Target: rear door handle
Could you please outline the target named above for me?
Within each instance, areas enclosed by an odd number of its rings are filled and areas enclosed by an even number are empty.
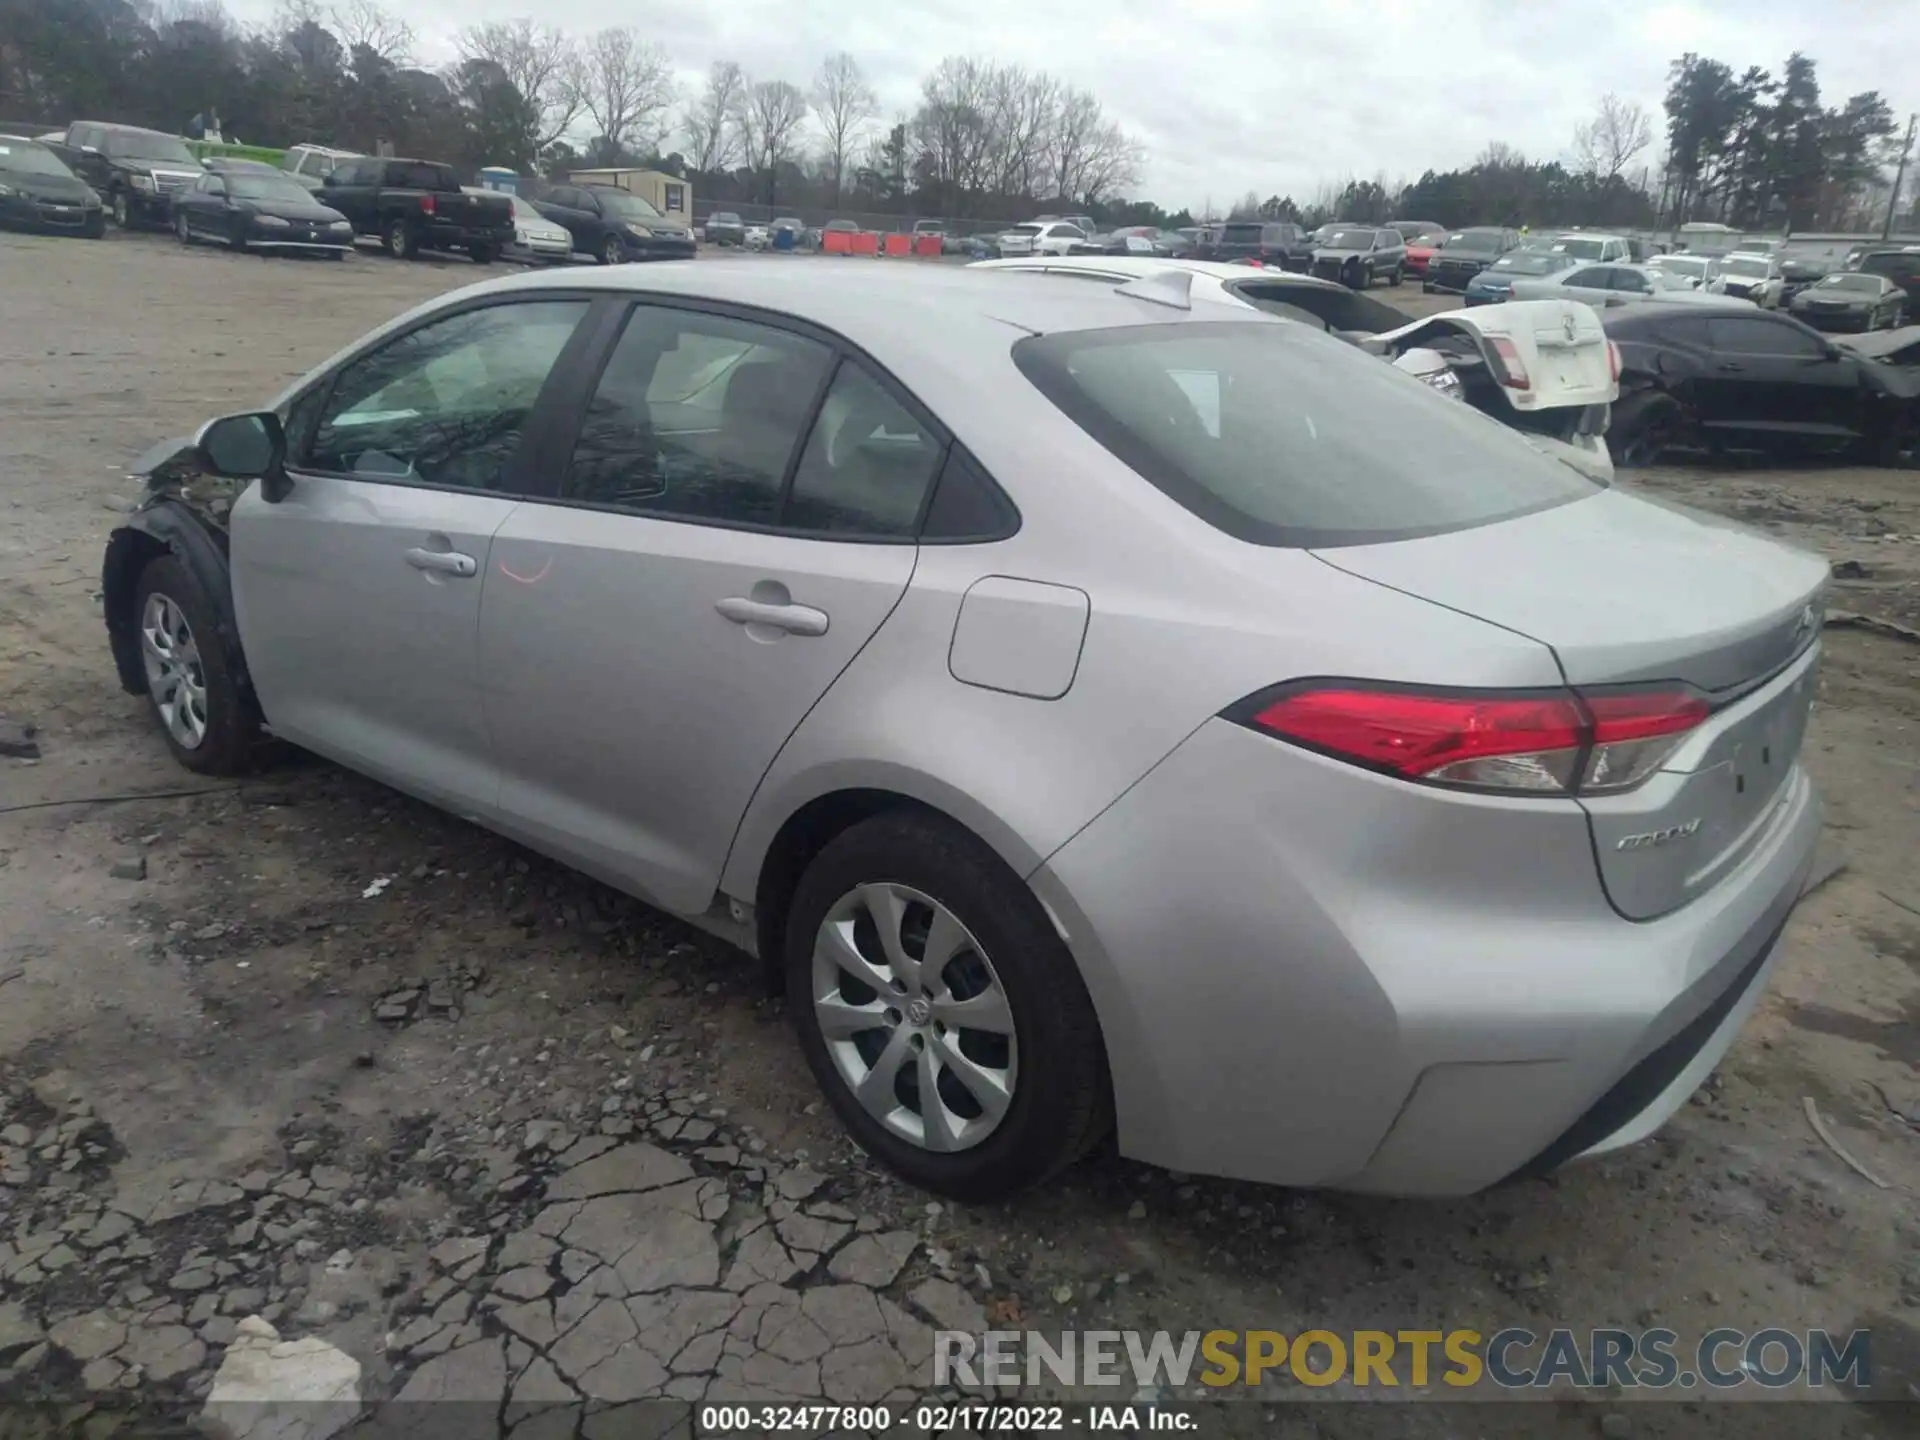
[[[1739,363],[1731,362],[1721,362],[1717,367],[1720,371],[1737,372],[1743,371],[1745,367]]]
[[[770,626],[796,635],[817,637],[828,633],[829,617],[824,611],[797,604],[772,604],[741,597],[729,597],[716,602],[715,609],[724,617],[738,624]]]
[[[471,556],[456,552],[433,551],[421,548],[412,548],[405,552],[406,561],[416,569],[462,577],[473,577],[477,572],[477,561]]]

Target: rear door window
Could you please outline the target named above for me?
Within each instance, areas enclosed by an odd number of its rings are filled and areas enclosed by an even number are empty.
[[[1826,352],[1823,343],[1792,325],[1761,318],[1736,316],[1727,318],[1713,317],[1707,322],[1712,349],[1721,353],[1781,356],[1801,358],[1819,357]]]
[[[1480,526],[1585,498],[1600,488],[1459,402],[1442,397],[1354,347],[1302,327],[1252,321],[1169,324],[1053,334],[1018,341],[1013,353],[1020,370],[1080,428],[1170,498],[1230,536],[1265,546],[1329,547],[1386,542]]]

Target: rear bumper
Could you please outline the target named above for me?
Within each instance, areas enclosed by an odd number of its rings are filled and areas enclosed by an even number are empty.
[[[1820,823],[1817,801],[1798,767],[1765,838],[1712,892],[1656,922],[1625,922],[1606,901],[1579,806],[1445,793],[1373,775],[1217,720],[1208,723],[1031,877],[1066,934],[1099,1011],[1111,1063],[1122,1153],[1154,1164],[1269,1183],[1426,1195],[1467,1194],[1533,1168],[1640,1138],[1662,1124],[1725,1051],[1766,984],[1779,934],[1799,895]]]
[[[514,241],[514,232],[430,221],[419,228],[419,242],[427,248],[443,250],[463,250],[478,246],[490,248],[497,253],[503,253]]]
[[[628,256],[632,259],[640,261],[695,258],[696,246],[691,237],[682,238],[655,236],[647,239],[628,237],[625,242]]]

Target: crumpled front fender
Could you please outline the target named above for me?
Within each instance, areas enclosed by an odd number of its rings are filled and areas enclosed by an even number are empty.
[[[232,599],[226,531],[208,510],[170,492],[151,494],[108,539],[102,571],[103,611],[116,668],[123,688],[134,695],[146,692],[146,680],[140,652],[135,596],[141,573],[152,560],[168,553],[179,559],[199,581],[218,614],[217,642],[222,645],[231,673],[236,676],[244,694],[251,695]]]

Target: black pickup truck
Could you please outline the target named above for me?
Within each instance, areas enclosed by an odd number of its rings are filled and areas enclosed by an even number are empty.
[[[318,199],[350,220],[357,235],[378,237],[390,256],[411,259],[421,250],[463,251],[479,264],[488,264],[516,239],[512,203],[507,195],[467,193],[451,165],[412,159],[364,157],[341,161],[325,178]]]
[[[192,186],[206,172],[181,138],[143,129],[92,121],[75,121],[69,126],[64,139],[42,142],[99,195],[118,226],[130,229],[142,224],[170,224],[172,197]]]

